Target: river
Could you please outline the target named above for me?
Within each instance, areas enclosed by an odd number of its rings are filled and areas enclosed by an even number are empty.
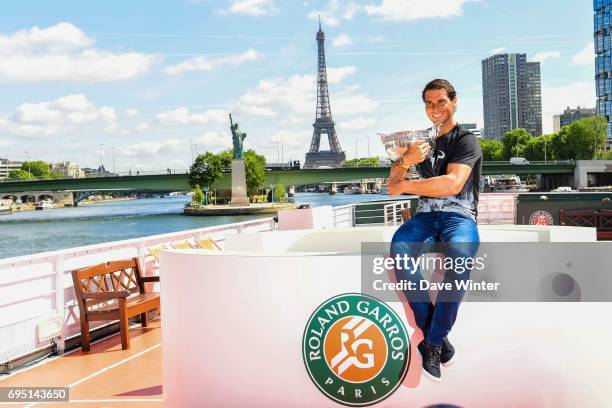
[[[61,208],[44,211],[21,212],[0,216],[0,259],[22,255],[107,242],[231,223],[269,216],[270,215],[195,217],[183,216],[182,210],[189,197],[171,197],[166,198],[132,200],[88,205],[74,208]],[[323,193],[298,193],[295,198],[297,204],[308,204],[312,206],[329,205],[335,206],[358,202],[389,199],[389,195],[367,194],[358,194],[352,195],[338,194],[333,196]]]

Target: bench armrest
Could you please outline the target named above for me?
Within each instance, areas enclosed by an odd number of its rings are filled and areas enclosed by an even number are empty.
[[[158,282],[160,281],[160,277],[158,276],[145,276],[147,277],[142,277],[139,279],[143,282]]]
[[[93,292],[83,293],[83,299],[93,299],[104,300],[109,299],[126,298],[131,294],[126,291],[109,291],[107,292]]]

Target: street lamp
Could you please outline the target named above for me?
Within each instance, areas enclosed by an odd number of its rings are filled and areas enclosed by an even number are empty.
[[[31,164],[29,159],[29,155],[28,151],[25,151],[26,157],[26,159],[28,163],[28,174],[29,172],[31,176]],[[28,176],[28,179],[30,179],[30,176]]]
[[[115,155],[115,151],[113,146],[111,146],[112,155],[113,163],[113,174],[116,175],[116,170]]]

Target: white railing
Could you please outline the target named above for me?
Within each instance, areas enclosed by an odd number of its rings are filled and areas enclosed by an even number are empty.
[[[78,306],[74,294],[71,271],[103,262],[120,259],[139,257],[147,275],[153,274],[156,267],[156,262],[151,255],[150,248],[181,242],[195,242],[202,239],[211,238],[223,249],[226,234],[248,232],[269,231],[275,229],[273,217],[255,220],[191,230],[86,246],[4,259],[0,259],[0,364],[49,345],[51,340],[39,339],[41,326],[50,321],[58,320],[62,323],[59,336],[54,340],[60,350],[64,348],[64,340],[80,333],[78,314]]]
[[[410,208],[411,200],[405,200],[403,201],[397,201],[384,205],[384,225],[387,226],[389,225],[396,226],[403,223],[404,219],[403,215],[405,210]]]
[[[355,205],[353,204],[341,205],[343,206],[332,207],[333,220],[333,224],[335,228],[349,227],[353,227],[355,224]]]

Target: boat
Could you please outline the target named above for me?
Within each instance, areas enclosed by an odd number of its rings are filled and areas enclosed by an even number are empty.
[[[359,194],[361,193],[358,187],[356,186],[350,185],[352,186],[346,186],[343,191],[343,193],[348,195],[351,194]]]
[[[384,200],[324,208],[304,208],[300,215],[287,213],[272,217],[9,258],[0,260],[0,283],[8,300],[0,303],[0,315],[4,320],[1,333],[6,340],[0,365],[3,387],[64,386],[71,391],[63,402],[96,406],[245,406],[243,395],[249,395],[250,405],[281,406],[320,406],[332,404],[308,379],[310,367],[324,356],[325,339],[319,340],[313,323],[328,324],[328,330],[339,327],[325,319],[354,318],[344,306],[374,317],[373,324],[382,326],[390,317],[402,331],[402,345],[417,354],[414,343],[409,343],[409,333],[418,333],[407,312],[407,307],[396,294],[390,301],[359,294],[363,275],[363,242],[390,242],[414,196],[395,200]],[[515,382],[518,391],[502,396],[514,406],[532,406],[531,384],[522,385],[521,379],[536,374],[549,375],[549,358],[539,344],[526,337],[518,338],[512,335],[528,329],[566,351],[568,368],[561,379],[579,384],[587,362],[580,353],[582,347],[566,335],[568,319],[580,331],[593,330],[597,349],[604,347],[611,333],[607,325],[591,325],[591,321],[605,321],[607,310],[594,302],[580,302],[580,307],[563,307],[563,319],[550,320],[552,306],[562,303],[491,301],[485,309],[479,301],[463,303],[460,318],[462,327],[475,327],[486,320],[489,330],[487,338],[474,331],[457,331],[456,339],[488,353],[490,359],[467,358],[457,369],[460,375],[443,378],[450,390],[447,398],[467,406],[463,390],[477,379],[493,389]],[[117,324],[91,324],[91,351],[81,351],[81,332],[70,274],[76,269],[137,255],[147,276],[162,275],[162,287],[163,313],[146,316],[147,326],[132,319],[126,328],[130,332],[131,348],[123,350]],[[513,274],[479,275],[485,278],[505,278],[509,286],[516,282],[515,271],[533,259],[541,259],[543,246],[534,243],[573,240],[587,244],[595,239],[593,228],[537,225],[517,225],[516,198],[510,195],[482,194],[479,222],[489,220],[500,225],[478,224],[483,242],[530,242],[527,248],[535,258],[515,259],[504,267]],[[391,398],[406,406],[416,398],[430,406],[439,400],[439,394],[429,386],[401,387],[402,376],[395,376],[397,388]],[[556,302],[567,302],[577,289],[562,294],[547,287],[550,270],[544,270],[519,286],[549,296]],[[606,376],[594,376],[596,394],[585,405],[606,399]],[[396,366],[420,376],[420,360]],[[517,355],[506,351],[518,347],[528,357],[525,364],[514,365]],[[262,391],[254,376],[266,367],[264,379],[272,387]],[[594,270],[605,270],[607,258],[590,259]],[[254,351],[235,359],[236,348],[245,343]],[[479,406],[494,406],[500,395],[473,397],[487,400]],[[597,209],[609,194],[599,193],[591,202]],[[240,306],[221,289],[230,287],[241,300]],[[556,396],[555,385],[542,384],[539,389]],[[228,386],[239,384],[244,394],[226,393]],[[270,355],[290,356],[276,364],[269,364]],[[610,364],[612,358],[608,353],[602,353],[597,363]],[[587,396],[571,387],[569,396],[578,400]],[[393,347],[382,333],[372,341]],[[583,284],[582,296],[591,296],[593,289]],[[516,319],[517,309],[530,320]],[[303,295],[286,297],[298,288]],[[231,327],[229,335],[215,329]],[[298,265],[300,273],[285,273]],[[550,266],[541,261],[533,269]],[[495,371],[497,365],[513,369]],[[292,222],[292,228],[279,228]],[[495,273],[504,266],[497,263]],[[584,319],[586,309],[591,319]]]
[[[528,192],[529,190],[526,184],[522,182],[519,176],[515,175],[493,175],[487,176],[484,179],[483,191],[488,192],[500,192],[504,193],[517,192]]]
[[[46,210],[54,208],[56,208],[56,206],[53,202],[52,200],[46,199],[47,200],[42,200],[35,206],[35,210]]]

